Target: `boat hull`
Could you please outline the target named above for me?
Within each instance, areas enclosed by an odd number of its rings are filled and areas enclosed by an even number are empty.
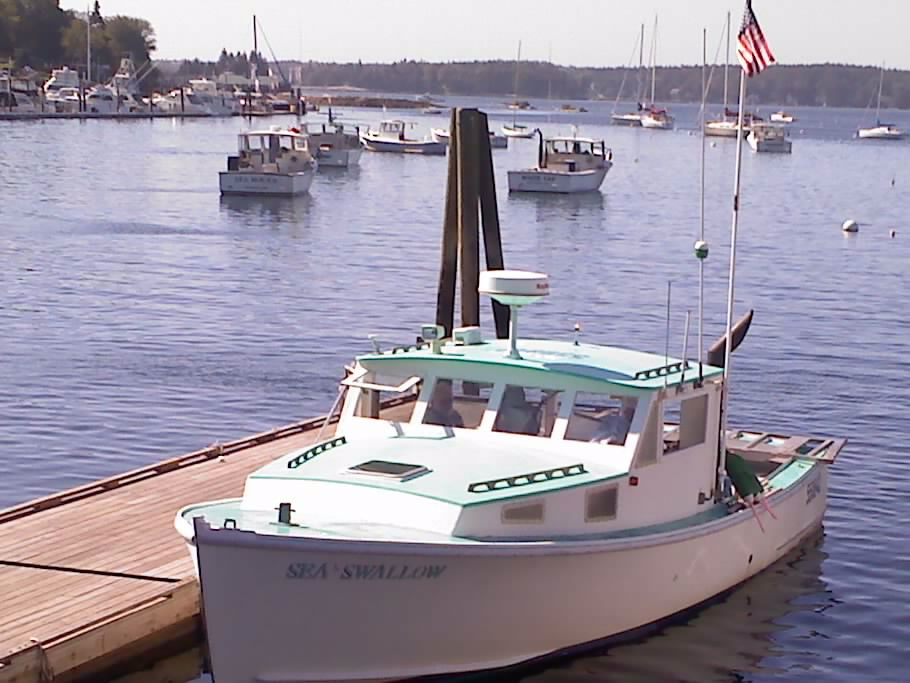
[[[251,171],[223,171],[219,173],[219,183],[221,194],[226,195],[257,195],[280,196],[293,196],[307,193],[312,183],[315,173],[315,169],[294,173],[271,173]]]
[[[535,169],[508,171],[508,184],[510,192],[535,192],[558,193],[562,194],[597,191],[601,185],[612,164],[608,162],[604,168],[579,172],[572,172],[552,171],[545,169]]]
[[[730,123],[720,122],[709,122],[705,124],[704,131],[705,136],[712,137],[716,137],[733,138],[737,137],[738,127],[735,122]],[[748,132],[748,127],[744,126],[744,132]]]
[[[212,669],[217,682],[383,680],[494,669],[566,654],[623,634],[642,634],[649,626],[691,609],[735,587],[779,559],[820,527],[826,504],[827,468],[817,462],[795,483],[771,496],[774,518],[762,509],[759,522],[749,509],[690,526],[644,536],[541,543],[447,543],[385,542],[261,535],[239,530],[215,528],[197,519],[195,529],[180,531],[198,545],[200,578]],[[178,528],[189,524],[178,515]]]
[[[342,149],[329,149],[317,148],[316,157],[320,168],[333,167],[349,167],[358,165],[362,152],[362,147]]]
[[[529,139],[533,137],[535,133],[534,129],[530,129],[525,127],[515,128],[505,125],[501,127],[501,134],[507,138]]]
[[[623,114],[621,115],[615,114],[611,116],[611,123],[614,125],[618,125],[632,127],[641,127],[642,123],[642,118],[640,114]]]
[[[671,117],[659,117],[645,116],[641,118],[641,127],[648,129],[663,130],[672,130],[674,127],[674,119]]]
[[[437,155],[445,155],[447,147],[445,143],[434,140],[407,140],[403,141],[379,139],[365,136],[361,138],[364,148],[373,152],[378,152],[408,154]]]
[[[893,140],[900,140],[904,138],[903,132],[882,126],[868,129],[860,129],[858,132],[858,137],[862,139]]]
[[[750,134],[747,138],[748,145],[756,152],[761,153],[767,153],[788,154],[792,152],[792,142],[789,140],[756,140],[754,135]]]

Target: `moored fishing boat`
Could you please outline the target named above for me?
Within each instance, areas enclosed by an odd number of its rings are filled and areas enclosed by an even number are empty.
[[[317,162],[310,153],[307,136],[302,133],[274,126],[267,130],[256,130],[238,134],[238,154],[228,157],[227,170],[219,173],[219,186],[222,194],[293,196],[306,193],[311,186],[317,167]]]
[[[566,193],[597,191],[612,166],[612,151],[606,148],[603,140],[571,136],[544,139],[538,130],[540,138],[537,166],[533,168],[508,171],[508,184],[510,192],[533,192]]]
[[[401,120],[387,120],[381,122],[378,129],[371,128],[361,134],[361,140],[365,149],[375,152],[387,152],[432,155],[445,155],[447,145],[429,136],[421,139],[409,138],[406,135],[407,124]]]
[[[755,152],[766,153],[791,153],[792,147],[792,142],[788,139],[786,126],[782,124],[761,123],[757,123],[752,125],[747,137],[747,141],[750,146]]]
[[[496,134],[492,131],[489,132],[490,146],[494,149],[503,149],[508,147],[508,139],[506,136]],[[432,128],[431,133],[433,139],[446,144],[449,144],[451,136],[449,130],[445,128]]]
[[[328,123],[306,124],[305,128],[309,143],[309,148],[317,160],[320,168],[333,167],[349,167],[358,165],[363,150],[363,146],[359,136],[359,131],[353,133],[345,130],[344,123],[336,122],[330,114]]]
[[[242,498],[192,505],[178,512],[175,523],[199,568],[212,669],[219,683],[258,681],[388,680],[504,667],[627,637],[727,591],[767,567],[817,530],[825,512],[829,466],[844,441],[738,431],[728,432],[721,465],[733,481],[718,475],[723,369],[579,340],[517,340],[516,307],[547,295],[546,275],[498,270],[481,274],[481,290],[513,307],[513,337],[499,341],[483,340],[477,328],[459,329],[447,340],[435,325],[423,328],[419,345],[360,355],[343,381],[340,418],[334,437],[284,455],[249,476]]]

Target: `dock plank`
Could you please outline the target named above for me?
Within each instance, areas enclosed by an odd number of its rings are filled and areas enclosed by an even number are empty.
[[[0,512],[0,683],[40,681],[51,673],[77,672],[95,662],[109,659],[118,647],[128,648],[198,617],[198,593],[188,552],[172,525],[177,509],[192,503],[240,496],[248,473],[289,451],[313,443],[325,418],[317,418],[184,456],[14,507]],[[322,438],[333,436],[334,424],[326,429]]]

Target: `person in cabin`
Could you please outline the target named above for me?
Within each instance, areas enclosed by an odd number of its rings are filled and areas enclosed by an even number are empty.
[[[600,418],[599,424],[590,442],[605,444],[624,445],[636,407],[634,399],[623,398],[621,409],[617,412],[611,412]]]
[[[462,415],[454,408],[452,381],[447,379],[438,379],[436,383],[424,417],[424,423],[438,425],[454,427],[464,427]]]
[[[527,402],[523,387],[510,385],[505,389],[494,427],[494,430],[512,433],[534,435],[538,434],[538,411],[531,404]]]

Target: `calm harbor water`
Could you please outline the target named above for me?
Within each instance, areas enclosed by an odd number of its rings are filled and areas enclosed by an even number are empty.
[[[245,122],[232,120],[7,122],[0,124],[0,293],[0,507],[328,410],[344,363],[369,348],[368,333],[388,343],[412,341],[421,324],[433,320],[446,160],[365,153],[359,170],[320,173],[308,197],[278,200],[219,198],[216,177]],[[906,405],[910,404],[910,328],[908,324],[910,143],[857,142],[851,133],[871,115],[853,110],[798,109],[791,156],[743,154],[744,185],[737,279],[737,312],[757,311],[751,332],[734,357],[732,423],[742,427],[847,436],[851,439],[833,471],[824,535],[702,614],[644,641],[550,669],[531,678],[540,681],[904,681],[904,649],[910,636],[910,535],[901,521],[910,515]],[[664,352],[667,283],[672,281],[671,350],[681,352],[686,310],[697,311],[697,264],[691,249],[698,232],[699,150],[695,107],[674,107],[680,128],[672,133],[607,127],[610,104],[588,104],[590,114],[530,112],[522,118],[548,132],[604,136],[616,163],[599,194],[575,197],[509,196],[505,191],[505,170],[534,164],[536,143],[522,140],[494,153],[507,266],[547,271],[552,277],[552,296],[523,315],[523,333],[569,336],[580,321],[585,339]],[[706,346],[721,333],[724,321],[734,142],[720,139],[707,147],[706,233],[712,249],[706,268]],[[446,117],[405,114],[419,134],[447,122]],[[497,102],[476,100],[498,126],[511,118]],[[377,122],[382,112],[342,111],[350,122]],[[849,217],[862,224],[858,235],[843,235],[839,226]],[[891,113],[888,120],[910,129],[909,113]]]

